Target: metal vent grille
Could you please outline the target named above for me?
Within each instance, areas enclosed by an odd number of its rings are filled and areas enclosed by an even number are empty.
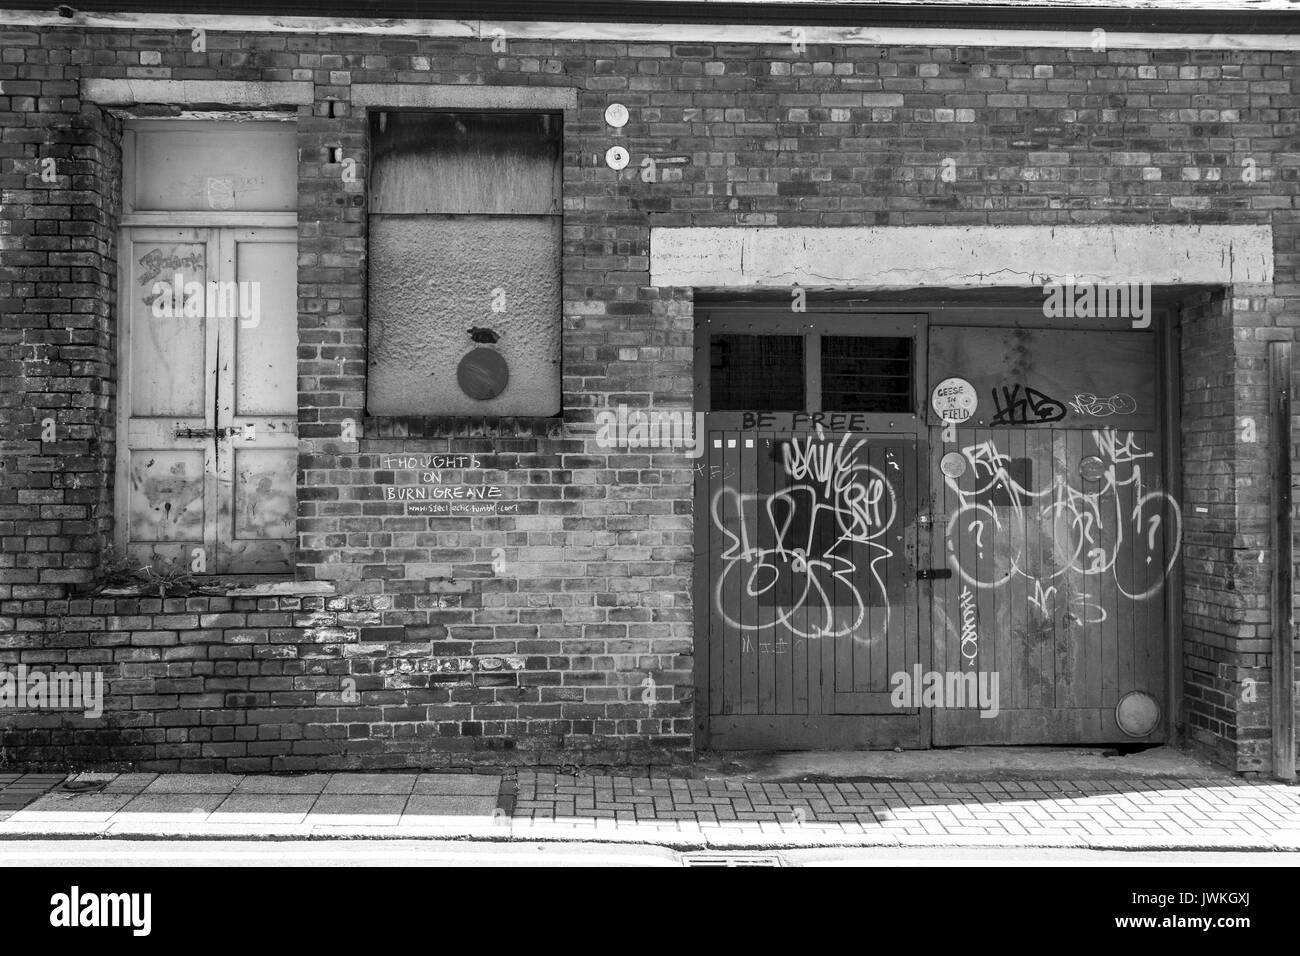
[[[759,335],[720,333],[710,337],[711,378],[710,382],[712,410],[804,410],[805,400],[804,339],[797,335]]]
[[[774,854],[742,853],[689,853],[682,856],[683,865],[689,867],[782,867],[780,857]]]
[[[821,342],[822,409],[826,410],[885,413],[909,411],[912,393],[912,339],[907,337],[823,336]]]

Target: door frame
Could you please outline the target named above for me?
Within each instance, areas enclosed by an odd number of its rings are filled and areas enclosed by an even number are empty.
[[[697,300],[695,307],[695,407],[702,412],[708,408],[708,362],[707,333],[710,317],[748,315],[756,322],[791,316],[862,315],[917,315],[919,334],[913,361],[918,416],[918,515],[933,519],[935,489],[930,486],[930,427],[925,423],[929,397],[928,366],[928,327],[933,323],[1052,328],[1047,322],[1038,325],[1012,317],[999,321],[970,317],[955,321],[952,312],[1000,312],[1033,307],[1023,295],[1038,288],[981,289],[988,298],[956,296],[950,302],[942,289],[902,296],[881,303],[852,298],[809,304],[808,313],[792,313],[787,302],[741,290],[724,300]],[[1181,383],[1181,315],[1177,297],[1180,286],[1167,285],[1156,290],[1159,296],[1153,307],[1156,342],[1157,395],[1162,403],[1155,426],[1162,431],[1162,483],[1166,491],[1182,502]],[[711,596],[707,556],[709,506],[707,489],[698,460],[694,472],[694,556],[692,581],[694,636],[694,739],[698,750],[712,747],[709,712],[709,611]],[[1183,563],[1180,555],[1164,584],[1167,596],[1163,634],[1166,675],[1163,726],[1145,742],[1177,742],[1183,721],[1182,663],[1183,641],[1181,628]],[[919,659],[924,673],[930,669],[934,651],[933,617],[934,597],[929,585],[918,581]],[[805,726],[791,726],[783,746],[833,749],[852,739],[851,728],[828,735],[809,732]],[[917,568],[933,567],[931,524],[915,526]],[[922,707],[923,731],[920,748],[933,748],[933,709]],[[1101,328],[1096,319],[1058,325],[1062,328]],[[849,717],[850,721],[881,718]]]
[[[296,243],[299,218],[296,210],[264,212],[203,210],[136,211],[134,190],[136,166],[135,136],[138,129],[174,127],[177,132],[210,128],[210,123],[235,121],[251,125],[297,124],[296,114],[272,110],[205,110],[200,117],[187,113],[174,117],[136,117],[128,110],[120,112],[126,122],[123,130],[121,191],[122,211],[115,237],[117,252],[116,272],[117,290],[110,308],[115,316],[116,358],[115,422],[113,515],[114,519],[113,544],[119,554],[126,556],[129,536],[129,494],[130,466],[128,438],[132,398],[130,309],[126,307],[130,262],[126,253],[133,232],[151,230],[160,232],[190,230],[200,234],[207,229],[215,241],[217,229],[236,234],[250,230],[292,229]],[[216,508],[215,486],[219,479],[215,455],[205,454],[205,499],[211,494],[212,507]],[[207,522],[205,502],[204,548],[213,557],[212,568],[217,567],[216,521]],[[226,574],[225,578],[284,579],[284,573]],[[205,416],[217,414],[216,400],[205,391]],[[222,250],[217,248],[215,258],[209,248],[209,269],[220,261]],[[216,325],[209,322],[208,336],[216,335]],[[215,427],[215,419],[207,424]]]
[[[885,335],[909,333],[913,341],[911,411],[907,413],[827,413],[823,425],[839,434],[847,428],[831,429],[830,414],[861,419],[866,429],[852,432],[865,438],[903,436],[914,442],[915,514],[905,528],[905,548],[915,556],[909,574],[932,565],[930,533],[916,518],[929,513],[932,491],[928,485],[929,438],[924,404],[928,399],[924,381],[929,317],[926,308],[913,305],[880,306],[851,303],[818,304],[795,314],[786,303],[734,301],[696,304],[694,323],[695,409],[705,413],[705,433],[697,437],[705,452],[693,465],[694,552],[692,580],[694,639],[693,644],[695,745],[700,751],[725,744],[727,718],[711,718],[709,712],[711,582],[709,578],[710,508],[707,433],[718,428],[741,430],[743,412],[709,412],[710,332],[745,331],[805,335],[805,343],[822,334],[880,333]],[[910,750],[930,747],[932,716],[929,708],[919,707],[916,714],[810,715],[765,715],[765,734],[747,730],[745,749],[867,749],[900,746]],[[923,673],[930,668],[932,603],[925,581],[908,580],[915,607],[915,655]],[[805,346],[805,406],[812,412],[814,401],[820,402],[819,349]],[[775,422],[762,429],[794,436],[815,432],[814,422],[796,422],[792,413],[772,413]],[[868,319],[885,320],[872,327]]]

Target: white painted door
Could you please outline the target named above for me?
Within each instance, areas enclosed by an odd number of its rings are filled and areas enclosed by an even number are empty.
[[[272,573],[292,570],[296,507],[296,233],[293,229],[135,227],[124,231],[123,300],[126,428],[118,475],[119,543],[132,559],[145,563],[161,559],[198,573]]]

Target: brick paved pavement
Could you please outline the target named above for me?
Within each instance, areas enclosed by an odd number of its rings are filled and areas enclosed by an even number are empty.
[[[732,778],[702,779],[521,771],[515,776],[412,773],[327,773],[290,776],[84,774],[34,800],[61,779],[58,775],[0,775],[0,797],[14,790],[13,804],[0,804],[0,840],[44,835],[266,837],[299,838],[342,836],[626,841],[702,847],[857,845],[948,846],[1079,846],[1109,848],[1225,847],[1300,851],[1300,787],[1227,778],[1204,779],[1162,778],[941,782],[761,782]]]
[[[1155,779],[1125,780],[1043,780],[962,783],[874,782],[771,783],[734,780],[693,780],[520,772],[514,810],[516,832],[522,819],[539,824],[598,825],[602,821],[656,825],[679,822],[717,833],[756,832],[789,840],[880,837],[882,842],[984,842],[1216,845],[1272,844],[1300,849],[1300,787],[1235,780]]]

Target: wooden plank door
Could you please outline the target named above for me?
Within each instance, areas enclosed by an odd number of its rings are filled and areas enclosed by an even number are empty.
[[[997,684],[996,708],[948,700],[933,713],[934,744],[1083,744],[1132,742],[1116,721],[1116,706],[1127,693],[1144,693],[1165,709],[1164,583],[1180,553],[1181,511],[1163,487],[1162,414],[1157,402],[1155,335],[1137,332],[987,329],[931,326],[930,384],[956,377],[968,380],[980,402],[973,419],[947,429],[932,419],[932,486],[935,490],[934,553],[945,558],[953,577],[933,584],[933,660],[936,673],[974,674]],[[1164,721],[1143,739],[1162,740]]]
[[[893,674],[911,669],[919,654],[916,572],[917,443],[914,435],[709,429],[703,469],[708,476],[708,718],[711,745],[720,749],[919,746],[922,724],[917,708],[895,706],[890,690]]]

